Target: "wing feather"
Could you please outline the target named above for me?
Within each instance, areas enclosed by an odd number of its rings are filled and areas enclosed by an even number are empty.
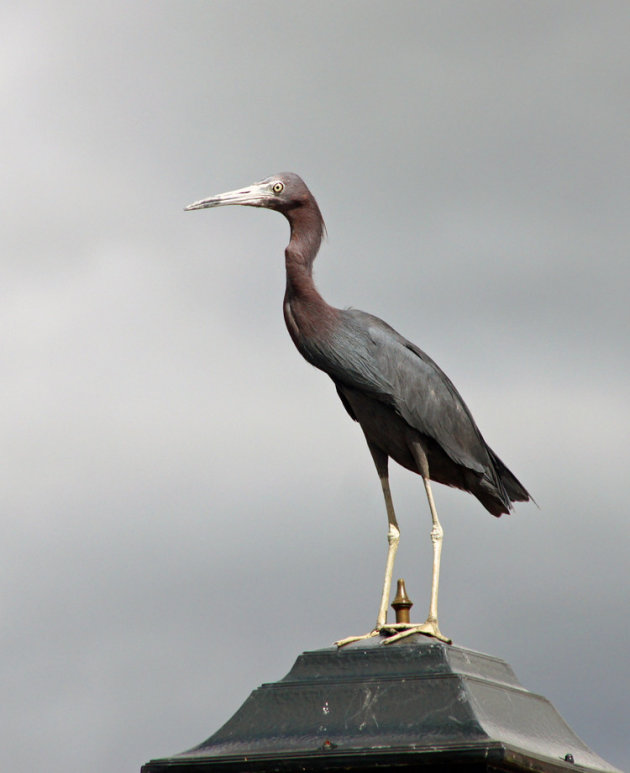
[[[439,443],[452,460],[478,473],[485,473],[491,464],[486,445],[465,403],[448,377],[428,355],[377,317],[354,309],[341,311],[340,322],[329,342],[318,341],[303,352],[307,359],[330,375],[336,383],[360,390],[389,405],[412,427]]]

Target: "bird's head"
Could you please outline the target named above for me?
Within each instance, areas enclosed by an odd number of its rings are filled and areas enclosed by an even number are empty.
[[[215,195],[195,202],[185,207],[185,211],[229,205],[240,205],[269,208],[286,214],[292,210],[314,200],[306,185],[298,175],[288,172],[272,176],[243,188]]]

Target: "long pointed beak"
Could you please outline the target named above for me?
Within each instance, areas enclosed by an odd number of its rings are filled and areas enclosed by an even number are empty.
[[[264,205],[265,201],[273,197],[263,184],[256,183],[245,188],[230,191],[197,201],[185,207],[185,211],[229,205],[240,205],[259,206]]]

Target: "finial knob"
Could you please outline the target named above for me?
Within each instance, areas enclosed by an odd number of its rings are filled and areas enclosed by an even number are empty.
[[[396,616],[396,623],[410,623],[410,609],[413,605],[413,604],[407,595],[404,578],[397,581],[397,592],[391,606],[394,608]]]

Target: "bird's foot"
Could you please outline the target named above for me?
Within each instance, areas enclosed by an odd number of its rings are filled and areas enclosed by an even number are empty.
[[[335,645],[340,648],[348,644],[358,641],[365,640],[371,638],[380,634],[382,629],[377,627],[368,633],[363,635],[355,636],[350,636],[339,640],[334,642]]]
[[[424,624],[403,623],[397,623],[384,626],[379,633],[387,637],[384,644],[388,645],[414,634],[421,634],[430,636],[446,643],[451,644],[452,640],[442,634],[439,629],[437,620],[428,620]]]
[[[446,643],[451,644],[452,640],[442,634],[438,626],[437,621],[427,620],[424,624],[402,623],[394,623],[376,627],[371,631],[363,635],[357,636],[350,636],[339,640],[334,643],[339,648],[354,642],[369,639],[375,636],[382,636],[386,638],[383,644],[388,645],[414,634],[421,634],[435,638]]]

